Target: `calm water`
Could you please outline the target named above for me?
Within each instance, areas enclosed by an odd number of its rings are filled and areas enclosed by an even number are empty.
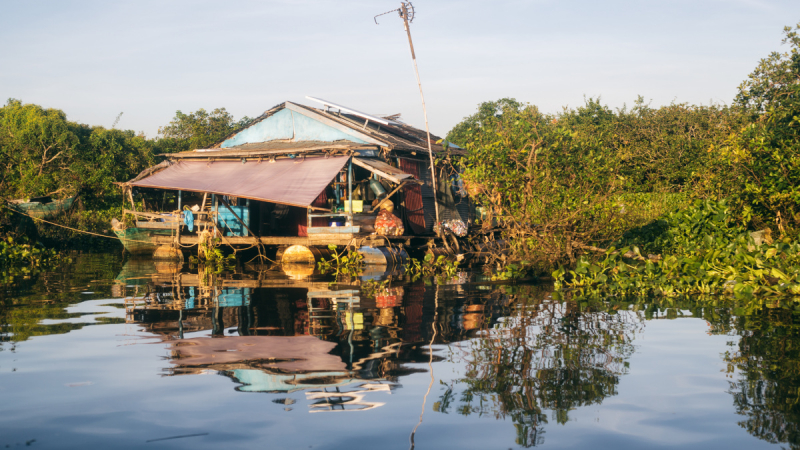
[[[116,255],[85,255],[58,272],[38,275],[0,291],[0,447],[235,448],[337,449],[342,448],[615,448],[742,448],[795,447],[800,441],[800,337],[797,307],[778,304],[715,302],[613,302],[582,304],[555,301],[544,286],[483,286],[475,275],[444,283],[395,281],[391,283],[334,284],[303,269],[243,271],[222,277],[199,275],[146,261],[124,261]],[[361,279],[385,280],[386,274],[372,271]]]

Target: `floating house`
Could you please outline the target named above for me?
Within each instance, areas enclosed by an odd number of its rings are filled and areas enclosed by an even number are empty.
[[[165,155],[168,159],[121,185],[131,205],[124,213],[135,220],[114,221],[114,231],[131,253],[151,253],[163,246],[186,250],[204,240],[203,232],[210,232],[219,238],[221,245],[239,248],[262,246],[272,248],[284,262],[313,261],[324,253],[329,245],[358,247],[368,263],[383,263],[405,255],[396,248],[436,245],[455,223],[462,234],[467,230],[473,214],[469,199],[463,189],[458,189],[459,177],[456,160],[466,152],[455,146],[444,147],[438,137],[431,135],[430,147],[438,163],[432,172],[426,132],[400,122],[396,116],[379,117],[329,102],[308,97],[324,106],[317,108],[287,101],[269,110],[223,141],[209,148]],[[395,216],[402,221],[403,234],[387,233],[374,229],[378,210],[389,203],[393,206]]]

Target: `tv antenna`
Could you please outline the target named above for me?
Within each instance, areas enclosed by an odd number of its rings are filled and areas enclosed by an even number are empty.
[[[407,4],[407,10],[409,15],[408,20],[409,23],[413,22],[415,15],[415,11],[413,6],[411,2],[400,2],[403,4]],[[378,24],[377,17],[384,15],[390,14],[396,12],[403,18],[403,12],[402,7],[396,9],[385,12],[374,16],[375,23]]]
[[[413,65],[420,93],[427,137],[427,142],[429,154],[432,186],[435,199],[436,197],[437,182],[435,172],[434,157],[432,151],[431,141],[427,114],[425,102],[422,88],[412,39],[409,25],[415,17],[415,9],[410,1],[401,1],[400,8],[393,10],[374,16],[375,23],[378,24],[377,17],[395,12],[398,12],[404,23],[404,28],[407,34],[410,48]],[[434,229],[438,235],[441,228],[438,204],[438,200],[434,202],[436,223]]]

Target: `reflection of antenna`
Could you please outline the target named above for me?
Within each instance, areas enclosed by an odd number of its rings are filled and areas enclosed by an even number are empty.
[[[404,27],[408,37],[414,69],[420,92],[427,136],[427,141],[430,159],[432,187],[435,199],[436,197],[436,188],[437,182],[435,174],[434,158],[432,152],[431,141],[425,102],[418,70],[414,48],[409,25],[415,17],[415,9],[410,1],[407,2],[403,1],[400,8],[377,15],[374,18],[377,25],[377,17],[397,11],[404,22]],[[433,228],[438,236],[440,227],[438,200],[434,202],[436,223]]]
[[[428,388],[423,398],[422,406],[418,424],[414,428],[409,438],[410,442],[410,450],[415,450],[415,443],[414,439],[417,429],[422,423],[427,398],[431,391],[435,380],[434,376],[432,363],[433,359],[433,350],[432,346],[437,336],[437,330],[436,326],[438,322],[439,290],[439,285],[434,285],[434,297],[435,307],[434,316],[432,324],[432,329],[433,333],[428,347],[429,355],[429,370],[431,378]]]

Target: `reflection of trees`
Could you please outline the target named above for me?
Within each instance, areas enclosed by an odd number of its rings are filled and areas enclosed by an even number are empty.
[[[96,280],[112,279],[119,269],[119,258],[114,254],[77,254],[72,264],[62,265],[51,271],[42,272],[0,290],[0,352],[4,342],[11,342],[11,349],[18,342],[25,341],[35,336],[62,334],[87,326],[87,322],[67,322],[43,324],[42,320],[62,320],[77,317],[86,313],[76,314],[67,312],[65,308],[92,298],[82,294],[82,291],[91,290],[98,296],[110,294],[110,287]],[[119,319],[99,318],[90,323],[117,323]]]
[[[728,352],[723,356],[728,365],[728,372],[740,371],[737,381],[731,382],[730,387],[737,413],[747,417],[738,424],[754,436],[772,443],[789,443],[792,448],[800,448],[800,321],[796,306],[782,308],[763,308],[738,317],[733,321],[735,331],[740,337],[737,351]]]
[[[517,444],[528,447],[543,443],[544,424],[548,422],[545,410],[552,410],[552,418],[562,424],[568,421],[568,411],[577,407],[599,403],[607,396],[615,395],[619,376],[627,372],[627,359],[633,352],[632,341],[636,331],[642,326],[643,315],[632,311],[617,311],[581,310],[575,302],[563,303],[547,300],[533,305],[519,307],[514,315],[492,329],[486,330],[482,338],[475,339],[463,346],[454,345],[454,359],[466,365],[465,377],[455,381],[435,405],[436,410],[446,413],[452,408],[461,415],[490,415],[497,418],[511,417],[517,432]],[[457,388],[463,385],[458,406],[454,406]]]

